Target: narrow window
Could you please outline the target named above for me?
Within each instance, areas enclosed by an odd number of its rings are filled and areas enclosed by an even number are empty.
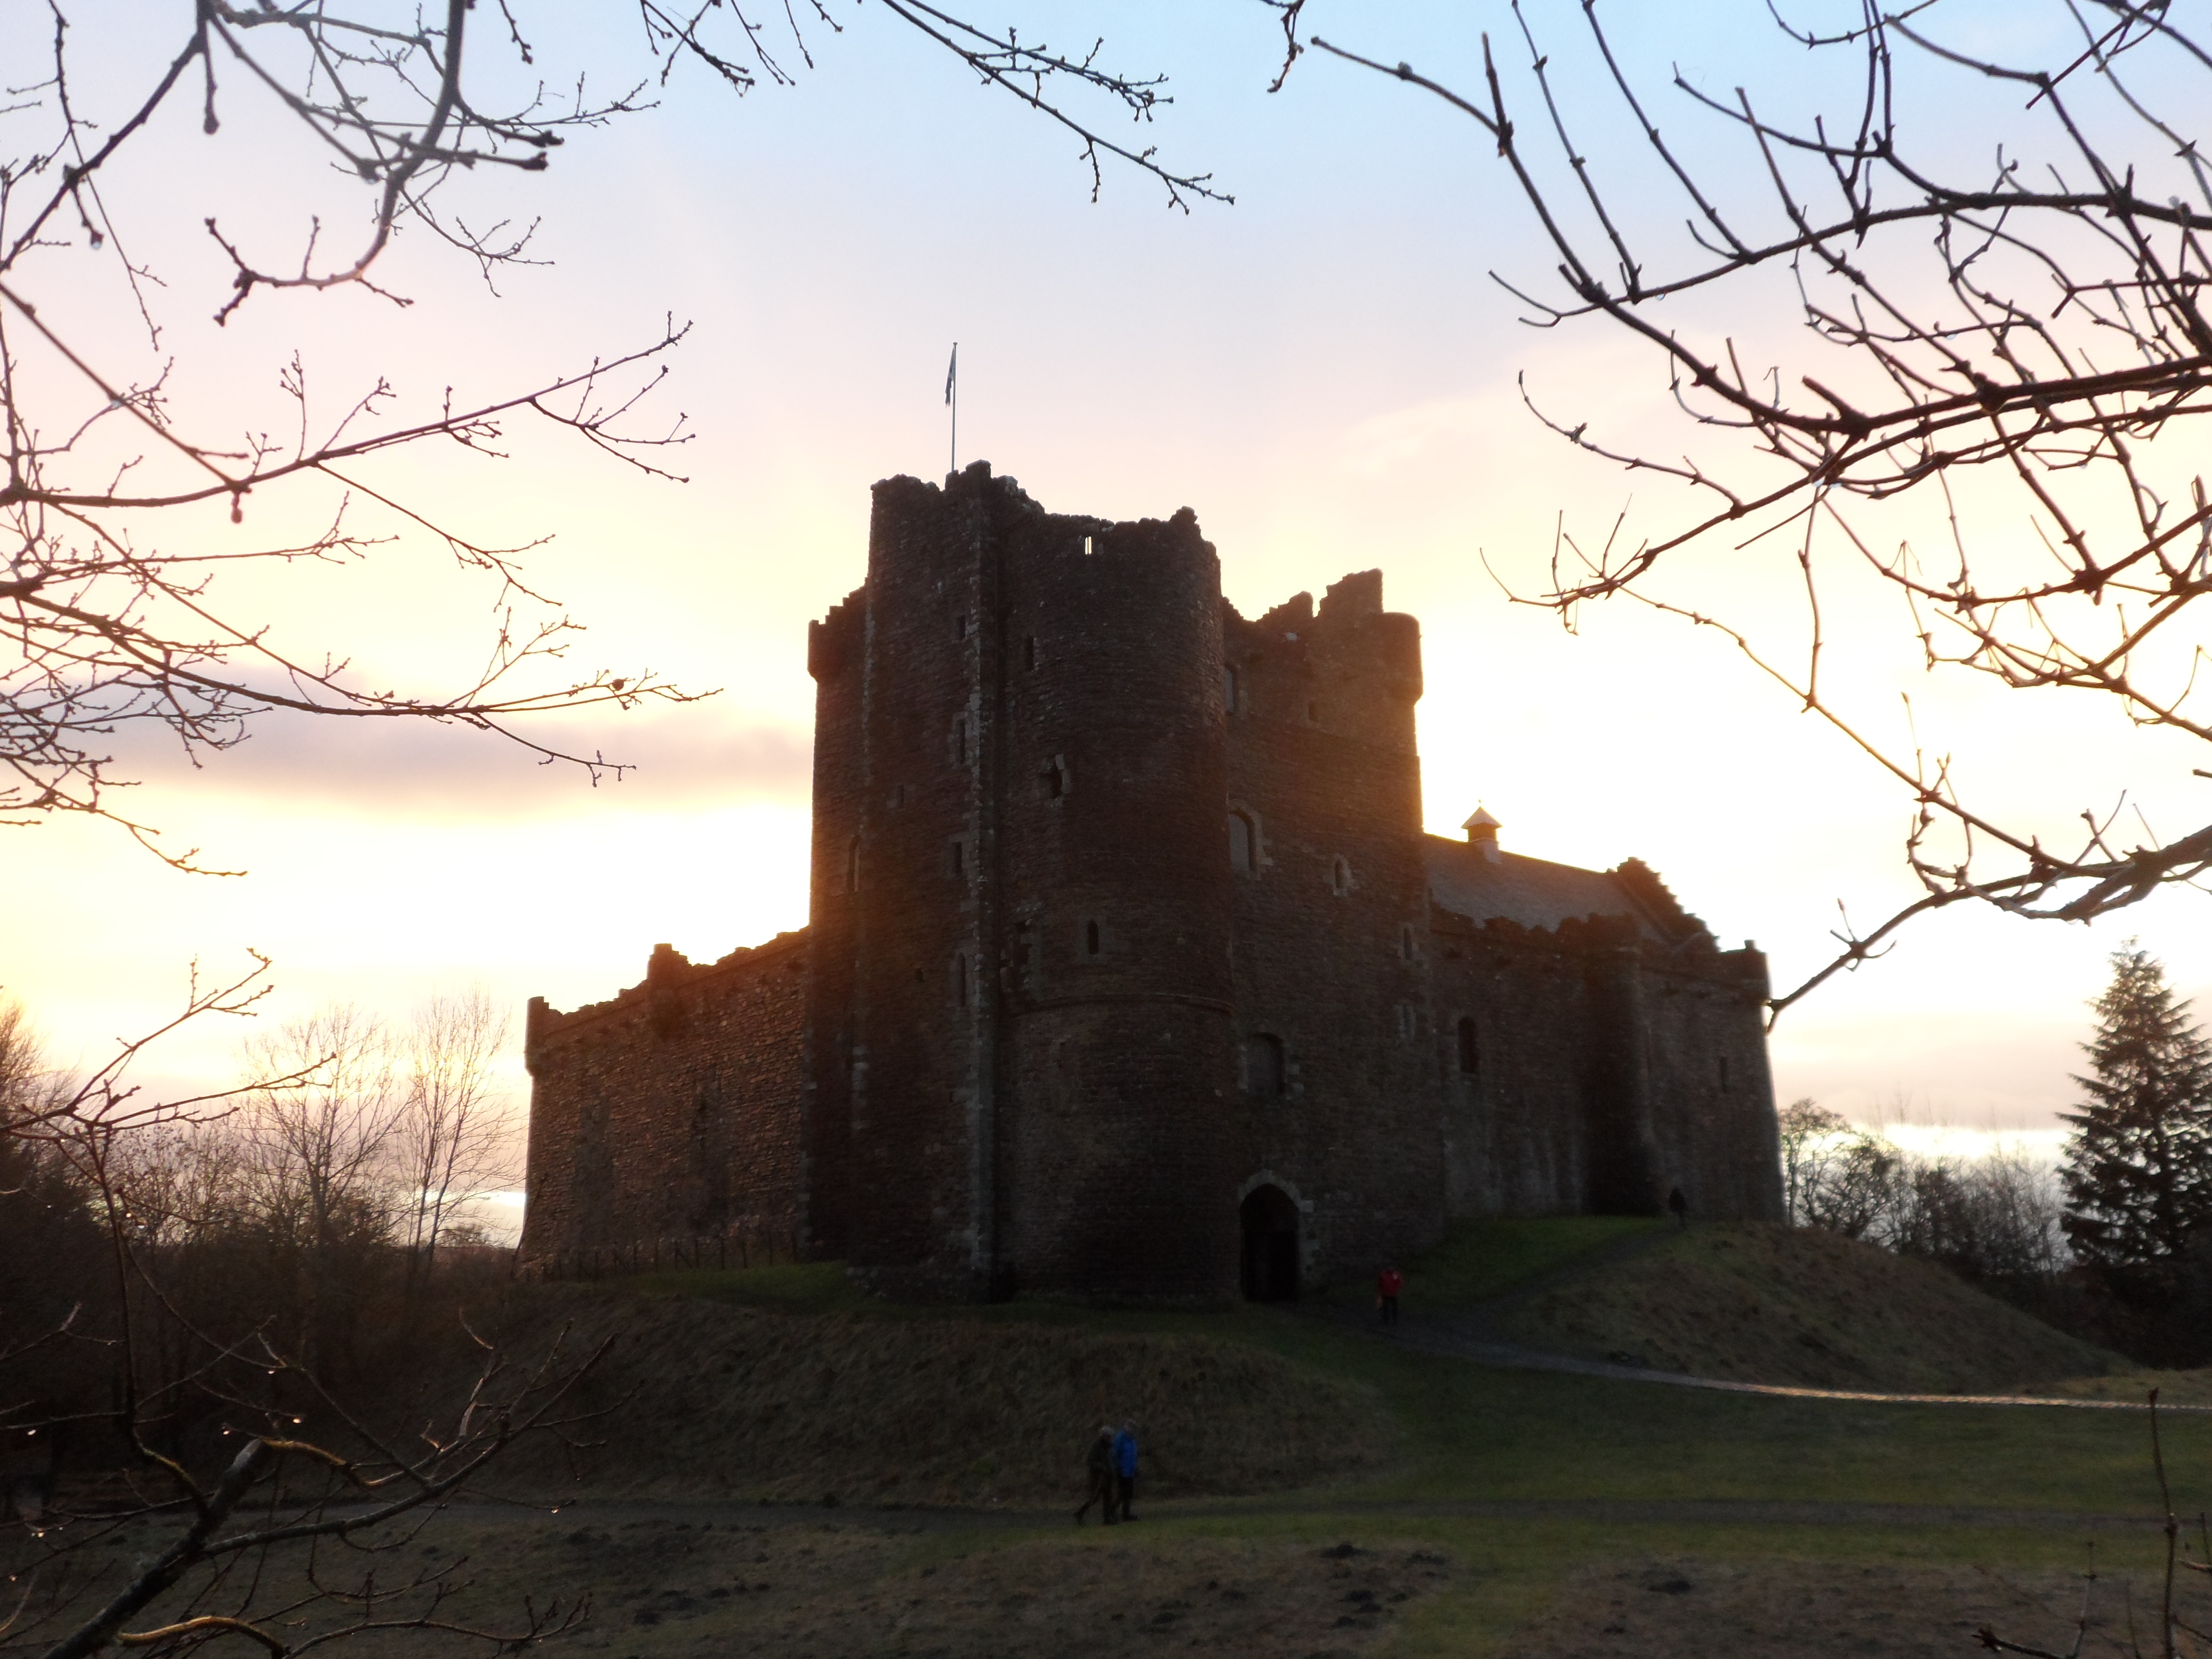
[[[1069,780],[1064,758],[1056,757],[1045,767],[1043,775],[1047,796],[1049,799],[1056,801],[1064,798],[1068,793]]]
[[[1228,823],[1231,863],[1234,871],[1247,874],[1255,873],[1256,866],[1255,828],[1251,819],[1243,812],[1231,812]]]
[[[1463,1075],[1474,1076],[1479,1073],[1480,1058],[1478,1030],[1474,1019],[1470,1016],[1463,1016],[1458,1020],[1456,1027],[1458,1069]]]
[[[1034,635],[1025,636],[1024,646],[1024,667],[1030,671],[1034,671],[1037,665],[1036,641]]]
[[[1718,1056],[1717,1074],[1720,1091],[1723,1093],[1729,1092],[1730,1085],[1729,1066],[1729,1057],[1724,1054]]]
[[[966,716],[956,717],[952,732],[952,759],[957,765],[967,763],[969,748],[968,740],[969,725]]]
[[[1222,678],[1223,701],[1225,712],[1235,714],[1238,708],[1238,674],[1233,667],[1224,666]]]
[[[969,620],[967,613],[960,613],[956,619],[956,640],[963,641],[968,638]]]
[[[969,1006],[971,998],[969,963],[967,955],[963,952],[955,954],[952,963],[953,990],[956,1006],[964,1009]]]
[[[1414,936],[1411,926],[1401,927],[1401,951],[1402,960],[1410,961],[1414,960],[1415,951]]]
[[[949,843],[948,852],[949,862],[949,873],[956,879],[965,876],[964,842],[956,839]]]
[[[1087,957],[1097,957],[1101,954],[1101,933],[1099,923],[1095,920],[1090,920],[1085,923],[1084,943],[1085,952]]]
[[[1267,1034],[1255,1034],[1247,1042],[1245,1050],[1247,1092],[1255,1098],[1267,1100],[1282,1098],[1285,1091],[1285,1070],[1283,1043],[1279,1037]]]
[[[1334,860],[1330,881],[1332,891],[1340,896],[1348,895],[1352,886],[1351,870],[1346,860],[1340,856]]]
[[[860,837],[853,836],[848,845],[846,873],[846,890],[849,893],[858,893],[860,884]]]

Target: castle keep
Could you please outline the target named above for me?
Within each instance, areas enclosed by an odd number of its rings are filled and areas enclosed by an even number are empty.
[[[701,966],[658,946],[641,986],[567,1015],[532,1000],[526,1272],[637,1245],[767,1237],[903,1296],[978,1298],[1023,1294],[1189,1300],[1286,1295],[1417,1252],[1464,1216],[1657,1212],[1677,1188],[1697,1215],[1780,1218],[1775,1116],[1762,1026],[1765,963],[1753,948],[1725,952],[1641,863],[1591,872],[1503,851],[1486,813],[1458,841],[1424,833],[1413,714],[1423,681],[1417,621],[1383,609],[1381,572],[1364,571],[1248,621],[1222,599],[1218,560],[1190,513],[1123,525],[1048,513],[980,462],[939,487],[902,477],[876,486],[866,583],[809,629],[809,669],[817,683],[811,919],[805,930]]]

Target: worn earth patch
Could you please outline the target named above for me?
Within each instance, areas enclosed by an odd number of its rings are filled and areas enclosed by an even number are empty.
[[[1771,1559],[1739,1563],[1655,1555],[1569,1576],[1545,1608],[1498,1649],[1498,1659],[1766,1659],[1778,1654],[1879,1655],[1884,1659],[1949,1659],[1978,1649],[1974,1632],[1986,1624],[2005,1640],[2057,1653],[2072,1651],[2085,1589],[2091,1592],[2089,1634],[2080,1651],[2085,1656],[2129,1654],[2128,1602],[2131,1595],[2142,1642],[2154,1642],[2159,1586],[2148,1577],[2101,1574],[2092,1586],[2080,1571],[2050,1569],[1993,1570],[1960,1565],[1807,1563]]]
[[[1169,1651],[1265,1656],[1271,1659],[1352,1659],[1386,1643],[1416,1605],[1459,1575],[1455,1565],[1432,1545],[1372,1540],[1360,1545],[1146,1537],[1143,1524],[1008,1540],[816,1523],[776,1527],[641,1522],[569,1528],[533,1522],[446,1534],[435,1563],[465,1555],[443,1614],[492,1629],[511,1622],[524,1597],[588,1595],[592,1615],[557,1650],[637,1659],[741,1654],[763,1659],[823,1659],[899,1655],[913,1659],[1088,1659]],[[364,1659],[419,1651],[420,1633],[347,1644]]]

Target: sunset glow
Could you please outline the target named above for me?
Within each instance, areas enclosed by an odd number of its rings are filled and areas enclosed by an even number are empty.
[[[396,421],[455,395],[481,398],[649,339],[667,313],[693,326],[648,408],[690,441],[655,457],[686,482],[647,477],[542,426],[514,425],[499,458],[423,450],[363,473],[376,489],[510,546],[555,608],[589,624],[572,659],[719,695],[620,718],[548,717],[557,743],[637,769],[599,781],[465,730],[277,719],[197,769],[137,738],[118,740],[143,783],[130,810],[233,878],[177,874],[104,825],[63,821],[12,830],[15,898],[0,946],[0,984],[30,1006],[61,1060],[79,1064],[166,1016],[196,958],[220,974],[258,949],[276,964],[270,1019],[336,998],[398,1010],[434,988],[482,981],[516,1009],[532,994],[570,1009],[637,981],[657,941],[702,960],[805,924],[810,721],[805,629],[860,580],[872,482],[945,472],[944,356],[961,342],[961,462],[984,457],[1053,511],[1133,520],[1194,508],[1245,615],[1378,565],[1389,606],[1421,619],[1428,683],[1419,717],[1429,827],[1449,835],[1482,802],[1514,851],[1601,868],[1641,856],[1729,947],[1754,938],[1786,986],[1827,958],[1838,903],[1872,919],[1912,892],[1898,856],[1909,799],[1713,633],[1619,602],[1560,620],[1508,597],[1540,592],[1563,532],[1595,546],[1621,511],[1659,513],[1668,488],[1577,453],[1536,424],[1521,392],[1635,440],[1673,418],[1662,368],[1618,339],[1528,330],[1489,270],[1542,273],[1545,258],[1473,128],[1389,82],[1310,62],[1273,97],[1267,19],[1160,3],[1116,9],[1113,52],[1172,71],[1176,102],[1151,137],[1216,176],[1237,204],[1169,212],[1148,180],[1109,172],[1097,204],[1066,138],[865,21],[817,49],[816,70],[739,102],[679,75],[659,108],[576,139],[544,173],[468,180],[472,211],[542,221],[536,266],[501,272],[496,293],[426,234],[403,240],[382,278],[410,307],[361,292],[264,295],[217,330],[224,270],[167,191],[210,155],[245,155],[261,131],[246,115],[204,138],[175,112],[165,161],[131,185],[154,240],[131,251],[163,270],[178,409],[227,432],[287,419],[270,389],[295,348],[337,406],[388,377]],[[2136,933],[2212,1009],[2212,941],[2198,891],[2179,890],[2090,928],[1944,915],[1784,1018],[1771,1045],[1780,1099],[1809,1095],[1854,1118],[2048,1136],[2112,947]],[[1975,788],[2063,834],[2122,799],[2167,834],[2203,819],[2212,783],[2190,777],[2181,746],[2096,706],[1922,674],[1891,596],[1838,560],[1827,599],[1829,684],[1885,741],[1953,754]],[[240,574],[234,592],[301,648],[350,655],[364,680],[427,688],[476,672],[499,599],[399,516],[357,499],[362,531],[399,539],[347,567]],[[1681,604],[1727,600],[1786,659],[1804,644],[1795,581],[1715,541],[1678,566]],[[1355,27],[1461,77],[1479,73],[1474,15],[1364,8]],[[251,496],[237,526],[213,509],[161,536],[280,538],[337,509],[304,484]],[[265,238],[300,237],[326,186],[318,162],[295,156],[237,220]],[[228,1080],[239,1031],[207,1024],[149,1060],[145,1087],[190,1091]],[[1685,14],[1687,70],[1731,85],[1730,34]],[[639,54],[612,22],[564,24],[572,57],[623,65]],[[35,299],[63,313],[112,303],[53,258]],[[108,93],[119,100],[146,69],[117,40]],[[1791,323],[1785,306],[1740,321],[1747,343]]]

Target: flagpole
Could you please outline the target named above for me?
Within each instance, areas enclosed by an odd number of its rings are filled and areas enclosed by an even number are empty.
[[[957,343],[954,342],[952,348],[946,385],[945,400],[951,410],[948,474],[957,474]]]

